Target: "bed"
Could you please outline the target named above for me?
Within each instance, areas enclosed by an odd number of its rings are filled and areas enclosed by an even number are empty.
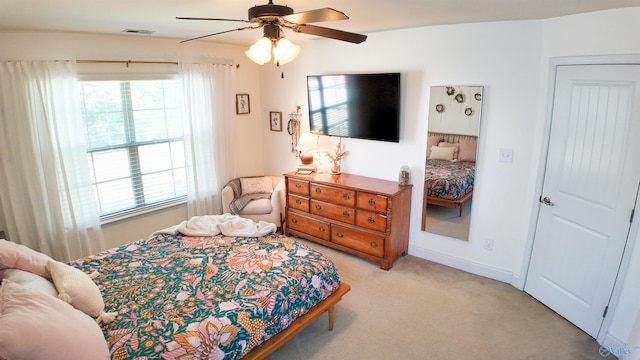
[[[461,217],[464,203],[472,198],[475,174],[477,140],[476,136],[438,133],[429,132],[428,151],[425,169],[424,198],[424,204],[430,204],[458,209]],[[423,210],[423,226],[425,221],[426,214]],[[450,152],[445,153],[444,148],[451,148]]]
[[[334,306],[351,287],[342,281],[332,261],[320,253],[288,237],[273,233],[263,236],[187,235],[178,231],[174,234],[167,232],[157,232],[148,238],[67,263],[72,267],[92,276],[104,299],[104,312],[117,312],[114,321],[100,325],[112,359],[184,359],[201,358],[214,359],[262,359],[268,355],[327,311],[330,331],[333,326]]]

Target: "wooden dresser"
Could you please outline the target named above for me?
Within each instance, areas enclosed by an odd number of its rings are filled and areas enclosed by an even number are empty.
[[[401,186],[396,182],[347,174],[332,175],[327,173],[303,175],[291,172],[285,174],[286,188],[286,223],[285,234],[303,238],[365,258],[373,262],[380,263],[382,269],[390,270],[396,258],[407,255],[412,185]]]

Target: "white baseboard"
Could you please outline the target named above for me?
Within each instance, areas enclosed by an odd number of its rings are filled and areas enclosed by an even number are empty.
[[[409,254],[415,256],[428,260],[481,276],[511,284],[515,287],[521,289],[519,275],[516,275],[509,271],[502,269],[473,262],[455,257],[450,255],[413,245],[409,245]]]

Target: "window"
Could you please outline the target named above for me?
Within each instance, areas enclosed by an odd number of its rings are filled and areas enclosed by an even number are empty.
[[[86,129],[87,153],[93,187],[101,218],[143,209],[165,203],[184,199],[186,195],[186,181],[182,125],[180,109],[180,91],[179,82],[175,80],[142,80],[138,81],[80,81],[80,91],[82,114]]]

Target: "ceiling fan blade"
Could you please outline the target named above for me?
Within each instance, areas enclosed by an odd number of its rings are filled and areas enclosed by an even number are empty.
[[[298,24],[302,24],[318,22],[340,20],[345,20],[350,18],[344,13],[331,8],[322,8],[320,9],[312,10],[288,15],[281,17],[286,21]]]
[[[296,32],[325,37],[349,42],[354,43],[361,43],[366,40],[367,36],[365,35],[354,33],[312,25],[301,24],[296,26],[292,27],[292,31]]]
[[[190,17],[176,17],[176,19],[183,20],[206,20],[221,21],[225,21],[242,22],[249,23],[252,21],[246,20],[238,19],[234,19],[214,18],[208,18]]]
[[[197,37],[181,41],[180,43],[183,43],[191,41],[208,37],[222,34],[237,31],[239,31],[251,29],[257,29],[263,27],[261,26],[253,27],[249,26],[251,27],[247,27],[241,28],[228,30],[220,32],[210,34]]]

